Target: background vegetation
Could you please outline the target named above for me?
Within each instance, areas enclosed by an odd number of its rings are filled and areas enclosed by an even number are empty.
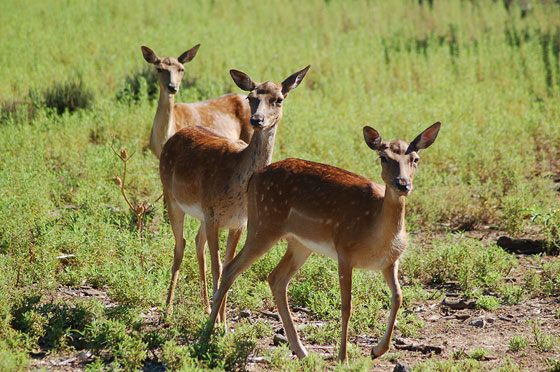
[[[436,120],[444,123],[436,144],[424,152],[406,214],[412,243],[402,262],[406,309],[434,294],[426,290],[428,284],[457,281],[464,296],[477,298],[490,309],[536,296],[560,294],[560,263],[539,261],[539,270],[523,271],[516,285],[503,279],[519,270],[518,259],[493,245],[463,237],[458,231],[486,228],[517,236],[541,236],[553,251],[560,243],[557,180],[560,170],[560,5],[551,1],[534,1],[526,12],[513,1],[263,1],[249,0],[227,1],[55,1],[5,0],[0,3],[0,149],[0,370],[25,370],[33,353],[45,351],[54,355],[72,350],[92,350],[95,361],[85,367],[91,370],[136,370],[149,361],[190,371],[201,368],[242,369],[261,335],[273,333],[264,323],[237,323],[235,332],[217,336],[212,346],[197,345],[197,333],[206,318],[199,297],[194,248],[186,250],[172,328],[153,328],[144,315],[163,308],[170,273],[173,239],[159,201],[148,218],[143,236],[138,235],[135,219],[112,180],[123,166],[110,147],[132,151],[126,188],[135,201],[154,200],[162,193],[155,159],[146,146],[157,102],[154,75],[141,56],[140,45],[151,46],[160,56],[177,55],[201,42],[200,54],[188,65],[177,101],[197,101],[236,90],[227,70],[241,69],[257,80],[279,81],[310,63],[312,67],[303,84],[287,100],[273,158],[298,157],[332,164],[380,181],[378,160],[362,141],[361,128],[367,124],[377,128],[385,139],[411,139]],[[314,255],[295,278],[290,288],[291,303],[309,308],[316,319],[327,321],[327,326],[303,329],[307,342],[336,344],[339,332],[339,298],[335,262]],[[390,293],[377,273],[355,271],[351,338],[364,333],[378,338],[384,330]],[[234,286],[230,298],[233,312],[275,308],[265,278],[284,252],[282,243],[252,267]],[[288,361],[286,348],[266,353],[271,370],[322,370],[327,362],[315,355],[303,362]],[[62,288],[85,285],[106,291],[111,305],[101,300],[77,301],[61,300],[52,295]],[[421,323],[401,311],[399,329],[403,335],[421,332]],[[352,369],[367,369],[370,361],[354,349]],[[191,247],[198,224],[190,218],[185,225],[186,238]],[[421,365],[419,370],[444,369],[443,365]]]

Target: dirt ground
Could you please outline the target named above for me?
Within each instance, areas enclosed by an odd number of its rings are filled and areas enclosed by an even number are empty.
[[[442,285],[425,288],[429,291],[436,291],[444,295],[444,300],[428,300],[415,306],[412,312],[423,321],[424,327],[420,329],[418,338],[404,338],[397,329],[394,334],[391,347],[387,354],[393,354],[393,358],[381,357],[375,361],[372,371],[393,371],[397,362],[410,367],[429,358],[447,359],[462,352],[469,354],[476,348],[483,348],[488,352],[481,362],[487,370],[500,366],[506,358],[528,371],[547,371],[547,360],[560,360],[560,299],[555,297],[527,299],[516,305],[501,305],[495,312],[474,308],[473,303],[459,298],[459,292],[455,283],[446,283]],[[71,371],[83,371],[87,363],[92,360],[92,354],[86,350],[69,354],[53,356],[43,352],[34,353],[30,370]],[[263,371],[269,369],[262,355],[264,350],[274,348],[284,333],[277,313],[263,311],[258,313],[248,313],[241,316],[254,320],[261,319],[269,323],[276,332],[260,340],[256,354],[249,357],[248,371]],[[336,356],[335,345],[325,345],[309,344],[302,329],[311,322],[320,327],[324,323],[312,318],[307,309],[293,308],[294,321],[308,352],[321,354],[325,359],[334,361]],[[85,286],[76,288],[62,287],[44,297],[50,300],[64,300],[97,298],[107,307],[116,306],[104,291]],[[539,323],[542,334],[557,337],[554,348],[549,352],[538,351],[535,344],[531,319]],[[362,356],[368,356],[377,341],[367,335],[360,335],[348,341],[362,348]],[[480,229],[464,235],[482,240],[495,240],[499,234],[491,230]],[[528,346],[517,352],[509,351],[509,341],[516,335],[528,339]],[[146,324],[155,327],[161,327],[158,309],[153,307],[144,317]],[[165,367],[151,355],[142,370],[152,372],[166,371]],[[532,256],[518,255],[521,268],[536,268]],[[228,316],[232,328],[240,318],[239,309],[229,309]],[[555,260],[559,257],[545,256],[543,260]]]

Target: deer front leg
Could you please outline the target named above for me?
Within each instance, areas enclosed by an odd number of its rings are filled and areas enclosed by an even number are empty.
[[[224,262],[225,265],[232,261],[233,257],[234,257],[237,246],[242,235],[245,227],[242,227],[238,229],[230,229],[228,233],[228,239],[226,247]],[[223,299],[221,308],[219,313],[223,323],[225,324],[226,320],[226,313],[227,295],[227,291]]]
[[[237,277],[251,265],[255,261],[270,249],[279,238],[261,237],[259,244],[257,244],[256,234],[249,232],[244,248],[240,252],[231,262],[227,264],[224,270],[223,277],[218,290],[214,294],[212,298],[212,310],[201,340],[208,340],[213,329],[220,309],[227,292]]]
[[[390,343],[398,310],[402,303],[402,293],[398,281],[398,261],[383,271],[384,278],[390,289],[392,294],[391,308],[388,323],[387,329],[382,339],[372,350],[372,358],[376,358],[384,354],[389,348]]]
[[[291,349],[300,360],[308,355],[305,348],[302,344],[296,331],[288,304],[287,297],[287,288],[290,280],[306,261],[312,252],[307,248],[293,240],[289,240],[287,251],[277,266],[267,278],[273,294],[289,343]]]
[[[344,262],[343,258],[339,256],[338,267],[339,281],[340,285],[341,297],[342,329],[342,332],[338,359],[343,362],[347,360],[347,349],[348,331],[349,321],[352,310],[351,298],[352,280],[352,266]]]

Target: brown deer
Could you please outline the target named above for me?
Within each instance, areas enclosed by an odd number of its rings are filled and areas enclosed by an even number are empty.
[[[192,60],[198,51],[200,43],[177,57],[159,58],[152,49],[145,46],[141,47],[144,58],[147,62],[155,65],[157,72],[160,91],[158,105],[150,137],[150,149],[159,160],[164,143],[176,132],[183,127],[200,125],[207,127],[227,138],[240,139],[248,143],[254,130],[249,123],[250,115],[250,108],[245,96],[241,94],[229,94],[201,102],[191,103],[174,103],[175,95],[179,89],[184,72],[184,64]]]
[[[387,329],[383,338],[372,350],[372,356],[378,357],[388,350],[397,313],[402,301],[402,296],[398,281],[398,259],[408,244],[405,226],[405,199],[412,189],[412,182],[419,158],[418,152],[430,146],[436,138],[440,127],[439,121],[426,129],[410,143],[400,140],[389,142],[383,141],[376,130],[367,126],[363,129],[366,144],[378,153],[381,160],[383,185],[375,183],[366,178],[332,166],[298,159],[287,159],[270,165],[254,174],[248,185],[248,231],[245,245],[238,255],[225,267],[222,281],[214,297],[210,318],[204,337],[209,335],[214,325],[222,300],[238,275],[265,253],[280,239],[285,238],[288,242],[287,251],[268,279],[291,349],[301,359],[308,353],[298,338],[287,302],[287,286],[292,277],[306,261],[313,251],[337,260],[341,293],[342,335],[338,358],[343,361],[347,358],[347,334],[351,308],[352,269],[357,268],[381,271],[392,293],[391,309]]]
[[[168,140],[163,149],[160,161],[160,175],[168,208],[169,218],[175,238],[174,263],[172,269],[172,277],[167,300],[167,314],[171,315],[173,308],[172,304],[185,244],[183,229],[185,214],[189,214],[202,222],[196,241],[197,256],[204,304],[208,310],[209,304],[206,283],[205,248],[204,243],[207,239],[210,250],[214,293],[217,288],[222,268],[219,255],[218,230],[222,228],[229,229],[225,260],[226,264],[232,259],[247,221],[247,210],[246,193],[248,181],[252,174],[270,163],[278,124],[282,117],[283,102],[289,92],[300,84],[310,66],[291,75],[280,84],[271,82],[256,83],[245,73],[235,70],[230,70],[230,74],[240,89],[250,92],[247,97],[251,108],[250,123],[255,131],[248,144],[242,141],[221,137],[203,127],[188,127],[180,130]],[[225,305],[220,314],[221,319],[225,320]]]

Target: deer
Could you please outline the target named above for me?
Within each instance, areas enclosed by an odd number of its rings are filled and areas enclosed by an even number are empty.
[[[159,159],[165,142],[176,132],[180,129],[187,126],[204,126],[227,138],[240,139],[248,143],[253,132],[252,127],[249,122],[250,116],[250,108],[245,96],[236,92],[196,103],[175,103],[175,96],[178,92],[184,73],[184,65],[192,60],[198,52],[200,43],[183,53],[177,58],[160,58],[153,50],[146,46],[141,47],[144,58],[147,62],[154,65],[157,71],[158,83],[160,91],[158,104],[151,131],[149,147],[155,156]]]
[[[405,223],[405,199],[412,189],[412,183],[419,159],[418,152],[430,146],[436,140],[441,124],[437,122],[425,130],[410,143],[400,140],[388,142],[383,141],[378,131],[368,126],[362,128],[366,144],[379,155],[382,170],[381,175],[385,185],[378,184],[364,177],[336,167],[304,160],[291,158],[274,163],[254,173],[248,184],[247,198],[248,204],[247,236],[245,245],[236,257],[225,266],[220,286],[214,295],[211,313],[203,337],[208,339],[214,327],[218,311],[227,292],[237,277],[281,239],[286,239],[288,243],[286,253],[267,278],[291,349],[299,359],[306,357],[308,353],[299,338],[288,306],[287,289],[290,280],[313,252],[338,260],[338,271],[341,296],[342,332],[338,357],[340,361],[347,361],[348,326],[352,308],[351,300],[352,274],[354,268],[381,271],[392,293],[391,306],[386,332],[380,342],[371,350],[372,357],[379,357],[388,350],[398,310],[402,302],[402,295],[398,279],[399,258],[407,246],[407,237]]]
[[[246,97],[250,106],[250,123],[254,132],[248,144],[242,141],[220,136],[204,127],[197,126],[183,128],[173,135],[164,145],[160,160],[160,176],[163,187],[164,197],[168,207],[168,214],[175,240],[172,276],[166,304],[167,308],[166,315],[171,316],[173,309],[173,300],[180,266],[184,255],[185,241],[183,233],[184,218],[187,214],[199,220],[201,224],[199,234],[195,240],[203,304],[209,313],[209,303],[206,280],[205,241],[207,241],[210,253],[214,293],[217,288],[222,269],[220,258],[218,234],[219,229],[229,229],[224,260],[226,265],[233,257],[247,221],[247,207],[246,194],[247,184],[251,175],[271,162],[277,129],[283,114],[283,102],[290,92],[300,84],[311,66],[307,67],[291,75],[281,83],[269,82],[256,83],[246,74],[235,69],[230,70],[231,77],[240,89],[249,92]],[[220,313],[220,317],[225,323],[225,304]]]

